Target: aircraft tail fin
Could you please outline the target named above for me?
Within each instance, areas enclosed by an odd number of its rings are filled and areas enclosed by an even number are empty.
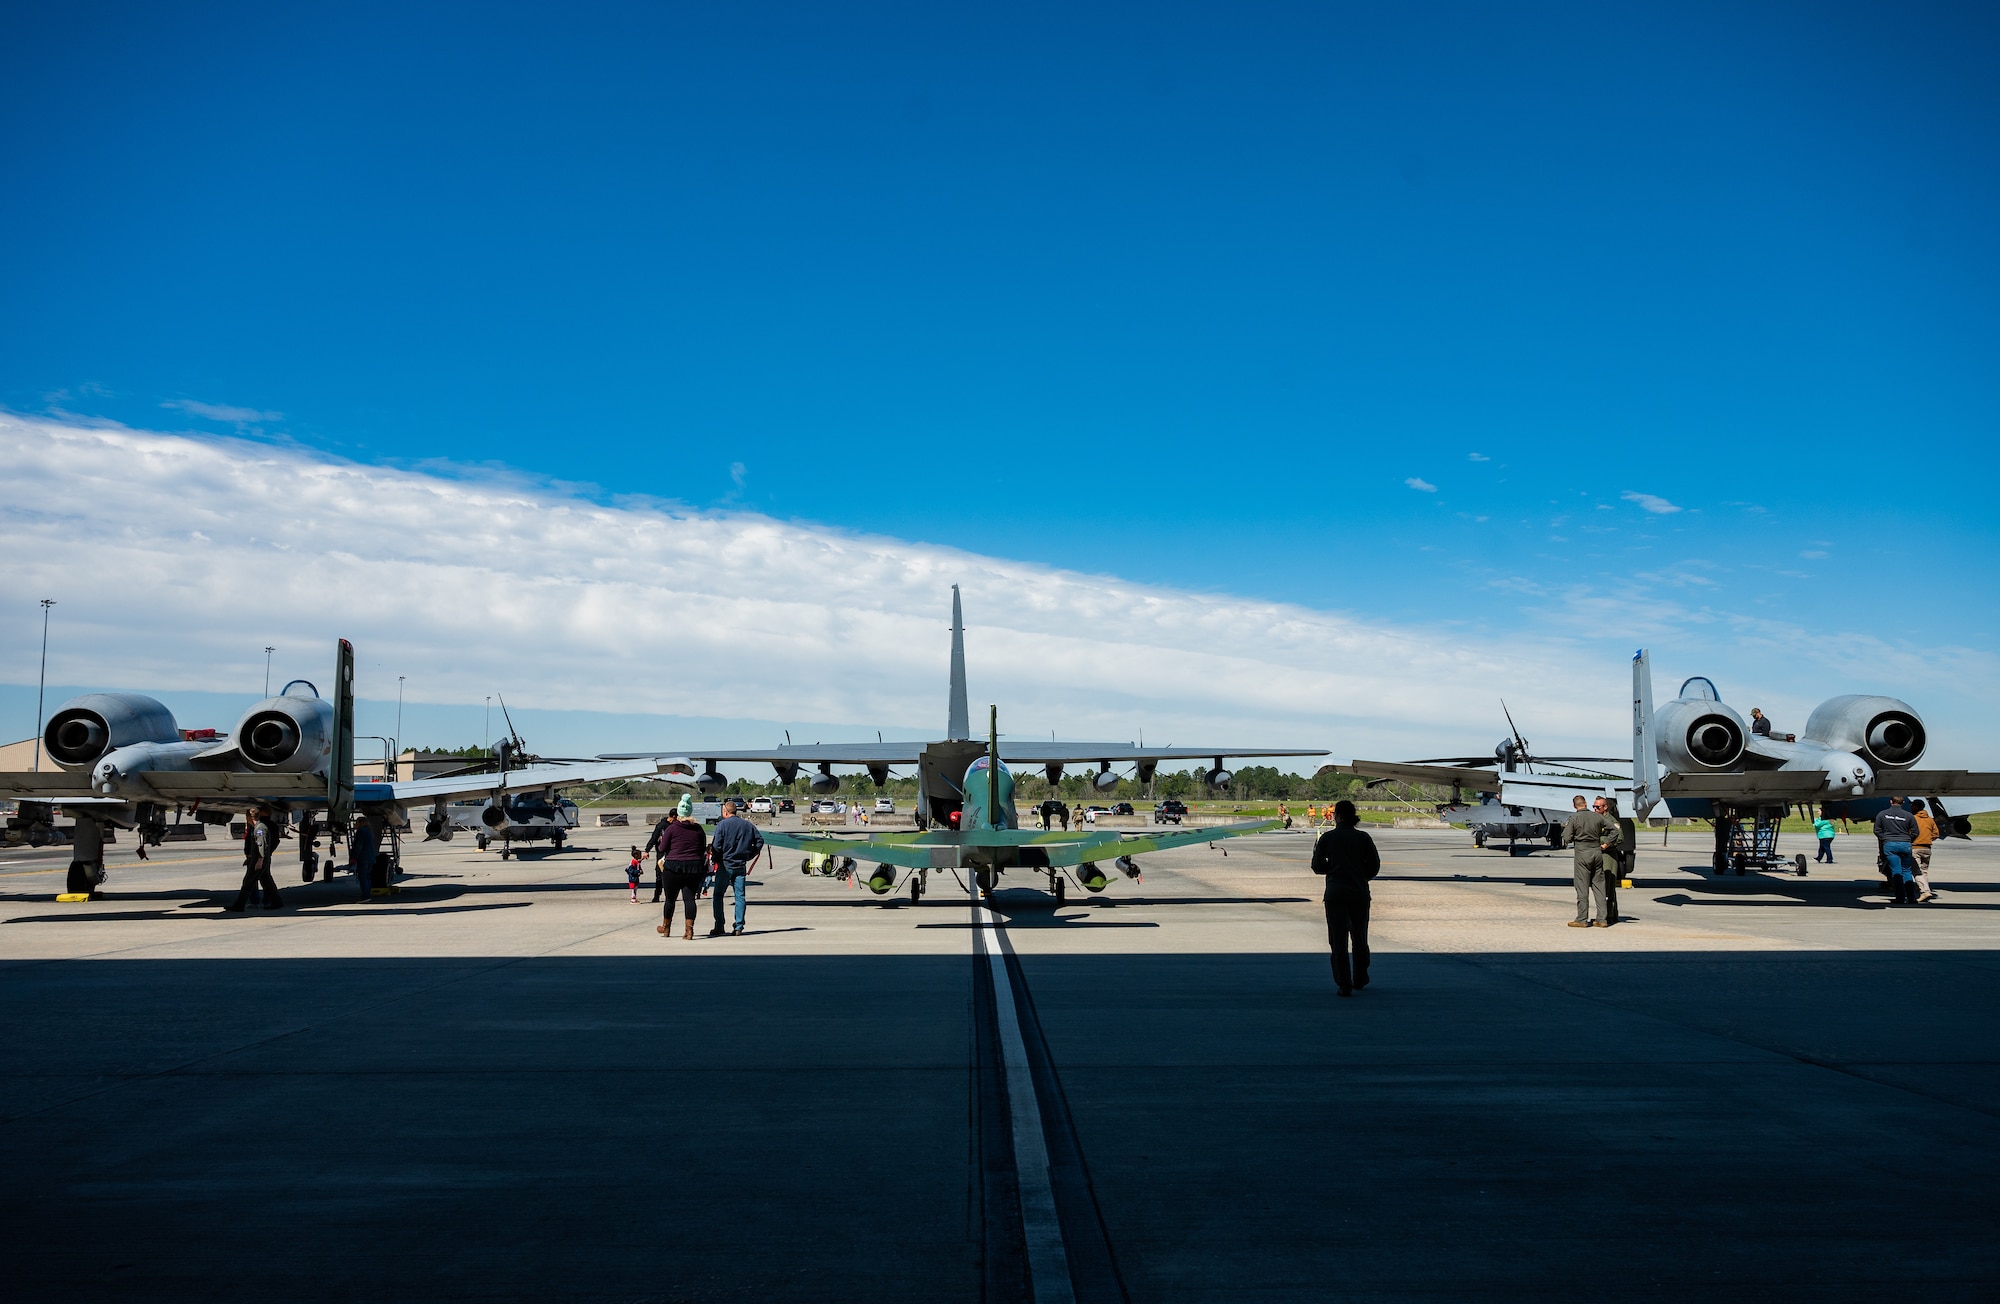
[[[953,585],[952,622],[952,635],[950,655],[950,677],[947,736],[950,741],[969,741],[970,731],[961,603],[958,585]]]
[[[333,751],[327,773],[328,825],[335,830],[344,830],[351,816],[354,793],[354,699],[353,695],[354,651],[349,640],[339,639],[337,645],[337,655],[333,697]]]
[[[1633,776],[1634,818],[1644,820],[1660,799],[1660,790],[1652,695],[1649,650],[1641,648],[1633,656],[1633,684],[1632,699],[1633,721]]]

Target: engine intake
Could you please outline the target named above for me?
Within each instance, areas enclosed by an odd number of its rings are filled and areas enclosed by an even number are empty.
[[[1804,732],[1807,738],[1858,754],[1877,767],[1896,768],[1909,767],[1921,757],[1928,742],[1922,720],[1912,708],[1900,700],[1876,695],[1847,695],[1827,700],[1810,715]]]
[[[1734,710],[1718,701],[1684,698],[1663,705],[1656,715],[1655,727],[1661,761],[1670,769],[1680,771],[1723,770],[1735,765],[1744,753],[1748,731]]]
[[[332,707],[319,697],[284,695],[257,704],[241,719],[230,741],[252,769],[276,772],[312,772],[320,767],[332,747]]]
[[[180,734],[172,713],[158,700],[139,694],[99,694],[84,694],[63,704],[49,720],[43,735],[44,750],[61,768],[86,771],[110,751],[139,742],[166,743],[180,742]]]

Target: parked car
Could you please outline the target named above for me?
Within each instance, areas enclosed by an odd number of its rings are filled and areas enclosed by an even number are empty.
[[[812,804],[810,809],[813,814],[843,814],[842,803],[832,800],[815,800]]]
[[[880,814],[893,814],[896,809],[894,800],[890,797],[885,796],[876,798],[874,812]]]
[[[1158,824],[1181,824],[1188,812],[1185,804],[1178,799],[1168,798],[1156,804],[1153,815],[1153,823]]]
[[[1111,812],[1116,815],[1120,815],[1129,816],[1134,814],[1134,808],[1130,802],[1125,802],[1121,801],[1114,804]]]
[[[754,814],[772,814],[774,809],[772,798],[764,796],[760,796],[752,799],[749,804],[749,811]]]
[[[796,813],[796,805],[794,799],[788,798],[776,798],[775,810],[779,813]]]

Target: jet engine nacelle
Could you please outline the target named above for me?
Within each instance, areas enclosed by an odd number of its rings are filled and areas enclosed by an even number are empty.
[[[830,773],[822,772],[812,776],[809,782],[810,789],[813,793],[823,795],[830,794],[838,791],[841,782],[839,777]]]
[[[1233,781],[1233,774],[1225,769],[1217,768],[1208,772],[1204,777],[1207,786],[1213,789],[1220,789],[1225,787]]]
[[[1654,715],[1659,760],[1667,769],[1679,772],[1726,770],[1741,761],[1749,732],[1739,714],[1720,701],[1682,698],[1663,704]]]
[[[271,772],[311,772],[320,768],[331,748],[333,732],[333,705],[319,698],[315,692],[294,694],[289,684],[284,694],[256,704],[241,719],[230,741],[252,770]]]
[[[1119,776],[1107,767],[1093,776],[1092,781],[1094,787],[1101,792],[1109,792],[1115,789],[1120,780]]]
[[[43,735],[43,747],[49,757],[65,770],[87,770],[111,751],[137,743],[173,744],[181,740],[176,720],[163,703],[141,694],[93,693],[73,698],[63,704],[49,720]]]
[[[713,770],[709,770],[704,772],[695,779],[695,787],[704,794],[713,794],[722,792],[727,786],[728,782],[725,776]]]
[[[480,821],[486,828],[498,830],[506,826],[510,822],[504,807],[496,803],[487,805],[480,813]]]
[[[1902,768],[1914,764],[1924,753],[1928,737],[1920,718],[1909,705],[1897,699],[1873,695],[1846,695],[1827,700],[1811,713],[1802,736],[1838,749],[1855,753],[1879,768]]]

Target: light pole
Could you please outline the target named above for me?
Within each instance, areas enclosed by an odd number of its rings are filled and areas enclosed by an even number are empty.
[[[264,649],[267,655],[267,663],[264,684],[264,697],[269,698],[269,683],[271,672],[271,657],[275,650],[274,646],[267,645]]]
[[[38,690],[33,769],[38,774],[41,754],[42,715],[43,711],[46,675],[46,655],[50,609],[55,604],[55,600],[45,598],[39,601],[44,613],[44,627],[41,656],[41,667]]]
[[[397,764],[397,772],[392,778],[400,778],[400,755],[402,750],[401,735],[401,719],[405,676],[398,675],[398,684],[397,732],[395,745]]]

